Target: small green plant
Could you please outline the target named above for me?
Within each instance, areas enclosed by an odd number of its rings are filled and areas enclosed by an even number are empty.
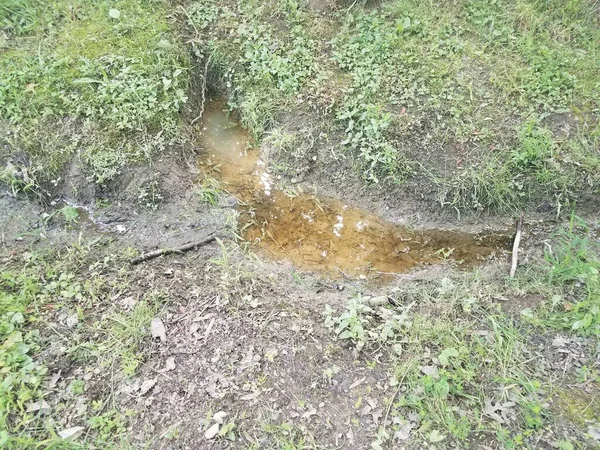
[[[214,206],[218,205],[220,196],[221,195],[220,184],[216,179],[212,178],[205,178],[201,186],[197,190],[197,194],[201,202],[209,205]]]
[[[158,178],[154,178],[154,179],[146,183],[142,186],[139,189],[137,198],[138,204],[147,209],[152,211],[156,211],[160,205],[163,200],[163,191],[161,187],[160,182]]]
[[[558,313],[551,314],[549,320],[551,324],[572,329],[582,333],[600,334],[600,262],[597,245],[588,239],[587,235],[589,231],[586,222],[573,214],[568,227],[557,231],[554,236],[554,245],[545,250],[545,259],[550,265],[548,273],[548,279],[550,283],[569,288],[575,289],[575,295],[582,299],[574,304],[569,304],[565,307],[562,302],[559,306],[564,310]],[[583,284],[582,289],[576,288],[578,283]]]
[[[72,395],[77,396],[82,395],[85,391],[85,381],[83,380],[73,380],[69,385],[68,389]]]
[[[370,320],[370,315],[373,311],[369,306],[365,304],[360,296],[350,300],[347,306],[347,310],[339,316],[335,317],[331,308],[327,305],[325,313],[325,325],[334,331],[339,339],[349,339],[355,346],[359,352],[367,342],[366,326],[367,328]]]
[[[30,177],[28,169],[25,167],[17,167],[8,161],[6,166],[0,170],[0,184],[4,184],[9,187],[11,195],[14,196],[21,192],[26,193],[35,193],[37,192],[35,180]]]
[[[80,216],[79,211],[77,208],[69,205],[64,205],[59,211],[62,216],[67,224],[73,224],[78,222]]]

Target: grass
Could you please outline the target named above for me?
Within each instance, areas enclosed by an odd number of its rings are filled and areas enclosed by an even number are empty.
[[[588,315],[589,298],[584,294],[579,296],[579,302],[569,311],[549,311],[544,303],[533,313],[535,328],[528,327],[529,318],[523,321],[501,314],[491,303],[493,298],[500,296],[510,297],[527,289],[544,292],[537,284],[540,273],[546,273],[546,293],[551,298],[558,274],[567,273],[563,281],[581,277],[581,251],[581,241],[566,232],[560,232],[560,236],[569,236],[555,252],[560,263],[550,266],[540,260],[534,268],[539,271],[533,282],[522,279],[517,290],[513,280],[490,282],[490,277],[475,274],[396,289],[394,307],[378,298],[358,296],[350,300],[345,310],[336,314],[331,308],[326,313],[325,324],[342,340],[349,340],[357,351],[369,353],[375,348],[384,348],[392,362],[391,385],[395,391],[387,408],[392,419],[389,425],[381,425],[372,444],[372,448],[385,448],[393,444],[392,437],[400,433],[406,442],[435,444],[466,448],[472,440],[494,442],[502,448],[534,448],[545,427],[550,426],[559,410],[546,407],[552,392],[561,391],[561,377],[529,362],[537,357],[531,342],[536,332],[548,333],[549,327],[566,328],[583,336],[594,334],[599,321],[595,316],[583,325],[578,324]],[[565,445],[588,445],[570,436],[556,436]],[[586,245],[585,262],[591,257]],[[567,255],[580,255],[569,259]]]
[[[172,30],[167,22],[167,3],[159,1],[150,4],[137,0],[106,2],[60,1],[49,3],[32,0],[9,2],[2,10],[0,21],[7,36],[7,49],[0,57],[0,113],[14,134],[13,144],[32,158],[30,171],[42,174],[44,183],[59,175],[76,150],[80,151],[91,175],[97,183],[103,184],[118,174],[125,164],[150,158],[166,139],[176,138],[179,128],[179,111],[186,100],[188,60],[180,44],[174,39]],[[150,145],[139,144],[150,140]]]
[[[191,93],[192,54],[210,59],[211,92],[221,90],[256,142],[274,150],[273,168],[291,177],[314,170],[317,177],[352,168],[356,177],[377,190],[411,181],[438,195],[427,199],[462,212],[513,211],[545,205],[559,216],[578,201],[584,211],[588,200],[599,193],[600,30],[596,2],[584,0],[414,1],[358,2],[318,12],[297,0],[189,0],[176,5],[165,0],[54,0],[4,0],[0,7],[0,181],[10,195],[49,199],[72,161],[82,162],[85,177],[103,190],[135,163],[150,163],[189,138],[181,114]],[[489,441],[501,448],[535,448],[560,415],[547,404],[555,394],[574,429],[552,429],[556,448],[583,448],[590,443],[585,427],[594,419],[595,406],[576,400],[583,386],[597,386],[598,372],[593,359],[572,372],[548,370],[536,344],[547,337],[566,336],[593,347],[600,334],[600,256],[595,237],[584,220],[574,216],[545,243],[544,259],[522,265],[515,280],[488,273],[475,273],[398,286],[388,292],[395,304],[357,292],[344,308],[327,309],[325,323],[337,339],[353,347],[356,362],[375,372],[383,356],[390,373],[385,388],[385,419],[371,437],[373,449],[395,446],[398,435],[419,446],[466,447]],[[9,256],[0,263],[0,447],[10,449],[134,448],[127,438],[131,412],[118,408],[112,387],[90,394],[94,384],[84,377],[90,367],[98,369],[110,384],[135,378],[145,360],[151,320],[161,313],[168,296],[151,288],[131,297],[130,252],[100,240],[81,241]],[[218,240],[222,252],[202,270],[218,270],[215,283],[231,317],[260,306],[259,280],[249,260],[237,261],[238,246]],[[317,448],[317,440],[306,427],[278,420],[263,424],[256,448]],[[42,402],[56,400],[48,390],[51,342],[66,348],[61,358],[79,371],[49,412]],[[76,442],[61,437],[63,403],[76,400],[86,404],[76,422],[86,429]],[[156,175],[135,192],[137,205],[155,212],[166,195]],[[497,310],[497,300],[530,296],[542,300],[512,317]],[[216,207],[223,192],[217,181],[207,177],[197,188],[198,201]],[[79,222],[78,210],[67,205],[44,219],[73,231]],[[343,368],[329,360],[317,377],[331,387]],[[225,220],[228,231],[239,232],[234,212]],[[180,430],[175,426],[165,436],[176,441]],[[241,422],[230,438],[244,436]],[[305,285],[308,281],[294,273],[295,282]],[[65,316],[74,322],[63,327]]]
[[[0,331],[3,344],[0,350],[0,370],[2,374],[0,410],[0,441],[6,449],[45,448],[77,449],[97,446],[104,448],[126,448],[125,431],[128,412],[106,408],[111,395],[110,391],[101,393],[88,407],[86,415],[80,418],[83,426],[89,429],[85,437],[74,442],[60,437],[60,416],[61,404],[52,406],[50,415],[31,406],[40,402],[51,402],[45,383],[50,375],[46,366],[50,362],[41,355],[52,337],[58,335],[72,364],[89,364],[130,377],[135,374],[143,357],[140,351],[141,344],[150,335],[150,321],[159,313],[162,298],[159,293],[149,292],[146,298],[138,300],[130,312],[124,312],[110,300],[115,291],[126,287],[123,271],[115,276],[109,267],[122,261],[98,241],[73,245],[64,250],[49,250],[32,254],[24,264],[4,264],[1,271],[0,288]],[[86,381],[77,379],[70,383],[66,389],[69,398],[80,397],[85,404],[91,401],[86,395]],[[70,330],[53,322],[62,310],[78,317],[77,325]],[[96,257],[102,251],[106,252],[102,262],[97,262]]]
[[[433,3],[397,0],[369,8],[334,9],[324,17],[299,2],[272,1],[269,8],[252,1],[190,2],[190,8],[199,13],[190,21],[205,40],[223,72],[231,107],[237,110],[258,141],[270,130],[288,135],[286,110],[301,111],[322,123],[318,132],[345,149],[358,173],[370,184],[401,183],[414,176],[438,189],[438,201],[444,206],[477,212],[484,210],[507,211],[546,201],[559,212],[581,196],[597,192],[598,121],[594,112],[599,107],[600,93],[596,79],[599,57],[598,20],[592,3],[574,0],[566,5],[550,2],[518,1]],[[439,154],[428,156],[430,148],[439,149]]]

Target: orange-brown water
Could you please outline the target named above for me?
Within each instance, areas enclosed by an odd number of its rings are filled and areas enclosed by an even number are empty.
[[[304,193],[281,191],[276,188],[265,161],[260,158],[259,150],[250,146],[251,140],[245,130],[228,118],[224,111],[222,102],[214,101],[207,103],[199,134],[205,151],[199,162],[204,171],[219,180],[222,186],[239,200],[240,228],[244,237],[257,246],[259,252],[277,260],[289,260],[300,269],[316,270],[331,276],[343,274],[350,276],[403,273],[419,265],[438,263],[447,258],[469,267],[501,253],[510,247],[510,237],[507,233],[475,235],[463,232],[436,230],[413,230],[395,225],[363,209],[348,205],[338,200],[318,197]]]

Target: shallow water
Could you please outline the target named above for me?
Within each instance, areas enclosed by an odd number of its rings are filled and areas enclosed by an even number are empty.
[[[511,236],[507,233],[473,235],[469,233],[431,229],[427,230],[413,230],[393,224],[363,209],[351,206],[338,200],[295,192],[286,192],[276,189],[266,163],[260,157],[259,150],[251,147],[251,139],[244,129],[228,118],[220,101],[210,101],[206,106],[203,121],[199,127],[199,138],[205,150],[199,161],[202,170],[219,180],[223,188],[239,200],[240,228],[244,237],[256,245],[258,252],[275,260],[289,260],[300,269],[314,270],[330,275],[366,276],[404,273],[419,265],[438,263],[449,258],[464,267],[471,267],[484,260],[501,254],[510,247]]]

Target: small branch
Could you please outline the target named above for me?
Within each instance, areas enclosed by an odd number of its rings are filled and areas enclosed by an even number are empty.
[[[175,248],[166,248],[160,249],[143,254],[130,260],[130,264],[135,265],[147,260],[152,259],[157,257],[174,253],[182,253],[196,248],[207,244],[213,242],[216,238],[216,234],[213,234],[200,241],[195,242],[186,244],[182,246]]]
[[[512,262],[510,272],[510,278],[513,278],[515,275],[518,263],[518,253],[520,244],[524,214],[523,212],[522,212],[517,223],[516,233],[513,245],[512,254]]]

